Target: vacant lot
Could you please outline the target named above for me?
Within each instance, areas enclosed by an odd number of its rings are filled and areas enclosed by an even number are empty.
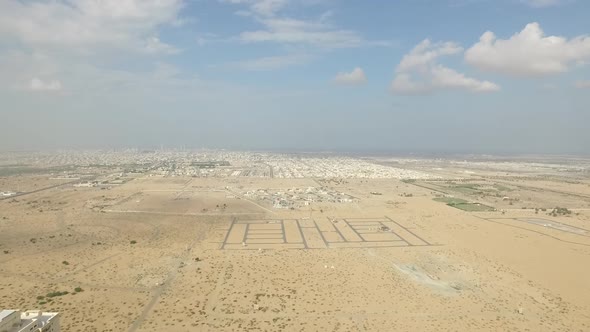
[[[543,222],[523,222],[541,217],[534,210],[517,207],[504,212],[488,210],[499,207],[466,189],[455,190],[452,198],[419,183],[406,183],[395,180],[348,180],[337,181],[287,180],[164,178],[143,176],[111,189],[62,187],[0,202],[0,297],[3,307],[61,311],[63,331],[355,331],[506,331],[584,331],[590,329],[590,289],[586,276],[590,274],[590,239],[585,233],[567,232],[568,226],[589,229],[590,214],[566,203],[579,201],[578,196],[567,196],[559,205],[574,209],[572,215],[542,216]],[[320,186],[357,196],[359,203],[314,203],[304,209],[276,210],[234,195],[237,190]],[[513,193],[521,191],[516,185],[507,185]],[[532,186],[532,182],[519,182],[517,186]],[[554,228],[543,226],[550,221],[556,221]],[[532,196],[532,203],[542,203]],[[480,186],[479,191],[494,185]]]

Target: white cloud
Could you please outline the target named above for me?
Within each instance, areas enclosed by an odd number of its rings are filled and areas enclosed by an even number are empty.
[[[289,4],[289,0],[218,0],[223,3],[238,4],[244,4],[249,7],[249,11],[239,11],[239,14],[247,16],[250,15],[266,16],[269,17],[274,16],[277,12],[285,7]]]
[[[338,73],[334,79],[336,83],[348,85],[358,85],[366,83],[367,81],[366,75],[362,69],[357,67],[350,72],[344,72]]]
[[[590,80],[579,80],[574,83],[574,86],[579,89],[590,89]]]
[[[538,23],[530,23],[520,32],[507,39],[498,39],[494,33],[489,31],[482,35],[479,42],[472,46],[465,54],[465,60],[470,64],[481,70],[501,73],[513,76],[536,76],[556,74],[566,72],[573,66],[590,60],[590,38],[586,36],[581,36],[570,39],[556,36],[546,36]]]
[[[311,46],[324,49],[352,47],[357,47],[364,43],[376,46],[389,46],[391,42],[378,41],[374,42],[365,42],[361,36],[355,31],[337,28],[328,22],[332,15],[329,11],[321,15],[316,19],[301,19],[280,15],[281,11],[295,2],[288,0],[218,0],[225,3],[246,5],[248,10],[240,10],[236,14],[241,16],[250,17],[263,26],[263,29],[247,31],[242,32],[238,37],[241,42],[250,43],[272,42],[289,45]]]
[[[463,51],[462,47],[453,42],[446,42],[433,45],[430,40],[427,39],[418,44],[409,54],[404,56],[397,68],[397,72],[402,72],[414,70],[423,71],[433,62],[439,57],[447,55],[452,55],[460,53]]]
[[[248,71],[261,71],[274,70],[287,67],[304,64],[309,62],[314,58],[310,55],[306,54],[290,54],[286,55],[263,57],[255,59],[250,59],[232,63],[228,66]]]
[[[309,45],[321,48],[336,48],[357,47],[363,42],[362,38],[356,31],[337,29],[326,23],[301,20],[289,18],[263,18],[257,20],[266,27],[263,30],[249,31],[242,32],[239,37],[241,41],[246,43],[263,42],[272,42],[295,45]]]
[[[482,81],[468,77],[461,73],[440,64],[436,61],[442,56],[459,54],[463,51],[460,46],[452,42],[434,43],[427,39],[420,43],[409,53],[405,55],[396,69],[396,75],[391,85],[391,89],[393,93],[410,95],[415,94],[426,94],[448,89],[460,90],[464,90],[472,92],[492,92],[497,91],[501,88],[494,83],[487,81]]]
[[[144,49],[146,53],[153,54],[159,53],[162,54],[176,54],[180,52],[180,50],[168,44],[161,42],[159,38],[157,37],[151,37],[147,39]]]
[[[473,78],[466,77],[465,75],[454,70],[437,64],[431,71],[432,77],[432,86],[436,88],[464,89],[475,92],[491,92],[499,90],[499,86],[489,81],[480,81]]]
[[[287,0],[259,0],[254,2],[252,6],[252,10],[258,14],[266,16],[274,16],[276,12],[286,6],[288,2]]]
[[[33,1],[0,1],[0,37],[10,40],[15,40],[24,44],[38,47],[43,46],[54,46],[64,50],[75,48],[87,49],[92,46],[108,47],[118,47],[142,49],[146,38],[153,35],[159,26],[165,24],[174,24],[179,21],[177,16],[183,4],[183,0],[35,0]]]
[[[40,79],[35,77],[31,80],[29,88],[34,91],[58,91],[62,89],[62,85],[60,81],[56,80],[45,82]]]

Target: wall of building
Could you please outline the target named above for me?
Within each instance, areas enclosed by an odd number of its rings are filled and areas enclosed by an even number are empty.
[[[20,312],[16,311],[6,317],[0,321],[0,332],[11,332],[15,330],[20,324]]]

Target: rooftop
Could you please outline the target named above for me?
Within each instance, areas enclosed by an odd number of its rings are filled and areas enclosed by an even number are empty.
[[[1,321],[15,312],[17,311],[15,310],[3,310],[1,311],[0,312],[0,321]]]

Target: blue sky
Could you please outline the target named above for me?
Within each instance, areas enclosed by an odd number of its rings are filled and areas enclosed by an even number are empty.
[[[373,1],[325,0],[0,0],[0,97],[3,103],[0,113],[0,149],[19,149],[178,146],[259,149],[346,150],[501,153],[590,153],[590,96],[590,45],[588,17],[590,2],[579,0],[428,0]]]

